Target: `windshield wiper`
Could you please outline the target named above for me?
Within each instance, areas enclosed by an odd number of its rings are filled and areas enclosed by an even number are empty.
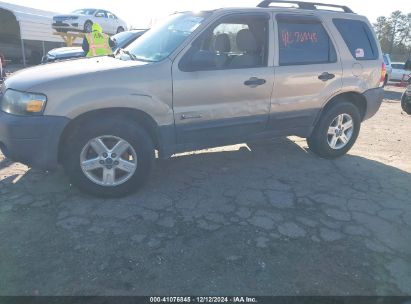
[[[120,48],[116,51],[116,55],[120,53],[120,52],[125,54],[129,56],[131,60],[135,61],[138,60],[136,56],[127,50],[123,49],[124,48]]]

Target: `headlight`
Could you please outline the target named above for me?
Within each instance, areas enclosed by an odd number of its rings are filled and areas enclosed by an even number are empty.
[[[24,115],[29,116],[38,115],[42,115],[46,105],[47,99],[45,95],[18,91],[9,89],[7,89],[0,102],[0,109],[5,112],[10,114],[17,115]]]

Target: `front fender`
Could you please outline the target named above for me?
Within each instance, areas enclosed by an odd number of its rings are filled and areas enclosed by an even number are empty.
[[[156,96],[151,95],[139,90],[129,90],[125,88],[117,87],[119,88],[100,88],[97,90],[90,89],[74,93],[66,97],[57,103],[51,103],[47,105],[45,115],[57,115],[73,119],[85,113],[101,109],[118,108],[129,108],[139,110],[144,112],[151,116],[159,126],[164,125],[169,125],[173,124],[173,112],[171,106],[163,102]]]

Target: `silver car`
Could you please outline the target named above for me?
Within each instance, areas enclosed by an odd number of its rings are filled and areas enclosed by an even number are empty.
[[[113,57],[90,58],[41,66],[24,70],[8,78],[1,90],[0,113],[0,146],[6,156],[34,167],[50,169],[62,164],[74,184],[86,192],[100,196],[122,196],[137,190],[147,180],[156,155],[160,158],[167,158],[176,153],[198,149],[291,135],[306,138],[311,151],[323,158],[334,158],[342,156],[350,150],[359,135],[362,122],[374,116],[380,107],[384,95],[385,68],[379,43],[367,19],[354,13],[346,7],[295,1],[301,8],[293,9],[270,6],[277,1],[264,1],[256,8],[222,9],[197,13],[187,12],[174,14]]]
[[[124,21],[119,18],[114,14],[108,11],[100,9],[80,9],[68,14],[62,15],[58,15],[53,17],[53,22],[52,26],[56,31],[63,32],[73,31],[82,32],[91,32],[93,23],[97,23],[101,25],[104,33],[110,34],[114,34],[122,32],[127,30],[127,25]]]

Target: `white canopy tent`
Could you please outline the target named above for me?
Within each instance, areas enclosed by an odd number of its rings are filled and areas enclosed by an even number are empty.
[[[23,63],[26,64],[26,54],[24,49],[25,45],[24,41],[26,40],[42,42],[43,48],[43,57],[45,54],[44,42],[52,42],[63,43],[63,39],[59,36],[53,34],[52,24],[53,16],[58,14],[58,13],[40,10],[32,8],[16,5],[0,1],[0,9],[2,9],[11,12],[15,16],[20,28],[20,36],[21,42]]]

